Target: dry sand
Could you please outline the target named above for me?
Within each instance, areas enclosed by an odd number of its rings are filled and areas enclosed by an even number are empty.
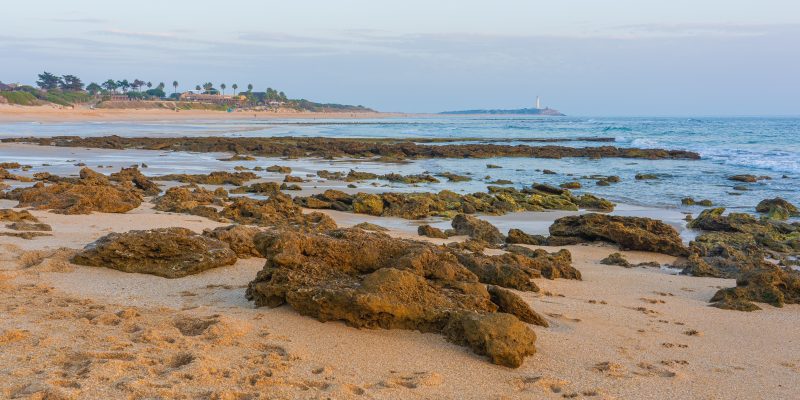
[[[173,110],[163,109],[91,109],[87,107],[80,107],[72,108],[48,105],[44,106],[21,106],[0,104],[0,122],[66,122],[101,121],[202,120],[235,119],[336,119],[344,118],[351,119],[398,117],[406,116],[408,114],[394,113],[366,112],[301,112],[289,110],[252,112],[244,111],[231,112],[204,110],[182,110],[177,112]]]
[[[97,399],[187,398],[194,399],[308,398],[525,399],[535,398],[640,399],[739,399],[796,397],[800,375],[800,305],[789,305],[781,309],[765,305],[763,311],[747,313],[708,308],[707,301],[718,288],[734,285],[732,280],[675,276],[655,268],[625,268],[598,264],[600,259],[617,250],[610,246],[570,246],[575,265],[585,280],[536,280],[543,292],[521,295],[551,323],[549,328],[536,327],[538,352],[516,370],[497,366],[438,335],[396,330],[358,330],[339,323],[323,323],[297,314],[288,307],[255,309],[244,297],[245,287],[263,265],[263,259],[240,260],[237,264],[174,280],[70,264],[67,260],[74,251],[109,232],[180,225],[197,231],[220,224],[199,217],[155,212],[148,203],[128,214],[67,216],[33,210],[34,215],[53,227],[52,236],[28,240],[0,236],[0,375],[0,398]],[[640,252],[622,252],[632,262],[648,261],[671,262],[671,257]],[[392,235],[420,238],[394,221],[386,221]],[[330,212],[343,227],[362,221],[351,214]],[[0,208],[9,208],[15,203],[0,200]]]

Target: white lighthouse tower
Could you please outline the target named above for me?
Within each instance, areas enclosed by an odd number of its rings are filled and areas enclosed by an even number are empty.
[[[536,104],[535,108],[537,109],[541,109],[540,101],[540,97],[538,95],[536,98]]]

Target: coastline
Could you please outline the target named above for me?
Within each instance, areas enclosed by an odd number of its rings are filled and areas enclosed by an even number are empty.
[[[232,112],[203,110],[183,110],[177,111],[161,109],[92,109],[84,107],[71,108],[52,106],[21,106],[0,104],[0,123],[31,122],[81,122],[104,121],[170,121],[193,120],[261,120],[286,119],[363,119],[405,117],[417,114],[397,113],[371,112],[352,113],[348,112],[301,112],[297,111],[259,112],[237,111]]]

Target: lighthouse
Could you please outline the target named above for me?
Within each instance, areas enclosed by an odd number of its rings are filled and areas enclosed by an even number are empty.
[[[540,98],[538,95],[536,98],[536,103],[535,108],[537,109],[541,109],[540,102]]]

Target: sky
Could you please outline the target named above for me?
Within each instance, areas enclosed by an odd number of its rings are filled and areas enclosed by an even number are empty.
[[[285,92],[289,97],[366,106],[383,111],[422,112],[483,108],[530,108],[540,95],[543,104],[571,115],[621,116],[626,115],[698,116],[703,115],[800,115],[800,0],[561,0],[425,1],[307,0],[301,1],[209,0],[23,0],[3,3],[3,28],[0,32],[0,81],[32,84],[40,71],[80,76],[85,82],[128,79],[181,84],[179,90],[189,90],[206,81],[242,87],[251,82],[257,92],[272,87]]]

